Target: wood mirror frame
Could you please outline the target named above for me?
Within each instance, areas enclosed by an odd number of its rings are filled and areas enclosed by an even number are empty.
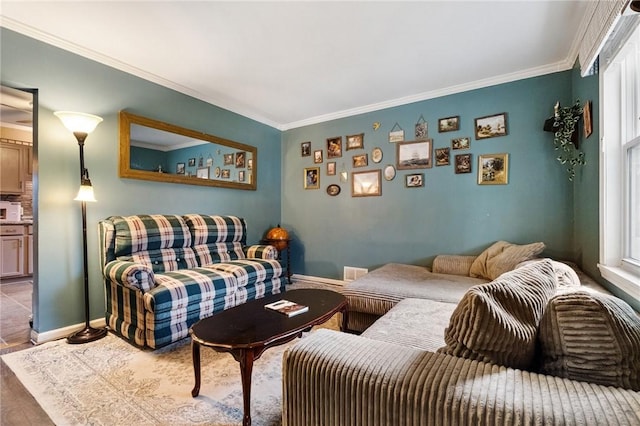
[[[220,187],[247,190],[257,190],[257,147],[225,139],[130,113],[122,110],[119,115],[120,137],[119,177],[161,182]],[[132,162],[132,146],[141,151],[137,151],[133,156],[141,160]],[[225,163],[225,159],[233,159],[233,164]],[[182,173],[178,172],[178,164],[182,164]],[[159,151],[157,155],[149,150]],[[140,155],[146,152],[153,155]],[[153,167],[148,166],[153,162]]]

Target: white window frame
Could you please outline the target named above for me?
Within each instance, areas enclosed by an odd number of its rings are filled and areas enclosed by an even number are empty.
[[[624,256],[628,253],[629,242],[627,236],[629,227],[628,206],[628,149],[637,144],[640,133],[640,85],[637,80],[640,72],[640,26],[612,60],[602,67],[600,75],[600,115],[599,119],[601,132],[600,151],[600,259],[599,268],[603,278],[640,301],[640,265]]]

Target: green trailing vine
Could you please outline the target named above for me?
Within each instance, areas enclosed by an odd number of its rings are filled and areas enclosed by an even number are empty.
[[[577,146],[578,136],[577,124],[581,117],[584,110],[577,99],[573,106],[561,107],[556,103],[553,127],[554,131],[554,140],[555,150],[559,152],[557,159],[562,165],[566,165],[566,169],[569,175],[569,180],[573,181],[576,173],[575,172],[577,166],[586,164],[584,152],[580,151]]]

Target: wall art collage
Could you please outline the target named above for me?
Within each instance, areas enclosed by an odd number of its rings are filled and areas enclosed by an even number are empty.
[[[434,140],[429,137],[428,124],[422,114],[415,125],[415,140],[405,141],[405,130],[396,122],[388,133],[388,142],[395,145],[395,162],[374,170],[357,170],[382,163],[383,151],[381,147],[374,147],[369,151],[365,150],[365,133],[327,137],[325,146],[315,150],[311,141],[301,142],[301,157],[313,157],[313,166],[304,168],[303,183],[304,189],[320,189],[322,168],[327,177],[339,174],[341,184],[351,182],[351,197],[382,196],[382,179],[390,181],[395,178],[397,171],[408,171],[404,176],[404,187],[409,188],[425,187],[425,173],[417,170],[453,165],[455,174],[470,174],[474,172],[472,154],[463,151],[471,149],[472,137],[467,135],[460,136],[455,134],[446,146],[434,147]],[[496,153],[494,154],[481,154],[477,156],[477,184],[482,185],[508,185],[509,165],[509,153]],[[480,117],[474,119],[474,137],[476,141],[508,135],[507,113],[503,112]],[[451,116],[437,119],[437,130],[439,134],[459,131],[461,127],[461,116]],[[336,196],[342,192],[341,185],[333,183],[326,187],[327,195]],[[375,122],[372,127],[374,132],[382,127],[381,122]],[[348,159],[346,151],[353,151]],[[350,166],[348,172],[346,164]]]

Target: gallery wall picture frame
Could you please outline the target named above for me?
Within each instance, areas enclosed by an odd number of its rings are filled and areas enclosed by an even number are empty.
[[[238,181],[240,182],[244,182],[245,180],[245,172],[246,171],[242,170],[238,172]]]
[[[381,170],[371,170],[373,171],[352,172],[352,197],[381,196]]]
[[[507,112],[500,113],[481,117],[475,119],[475,136],[476,140],[505,136],[508,134],[507,125]]]
[[[327,162],[326,168],[326,172],[328,176],[331,176],[336,175],[336,162]]]
[[[450,150],[447,146],[446,148],[436,148],[435,150],[435,154],[436,166],[445,166],[450,165]]]
[[[302,157],[306,157],[311,155],[311,141],[301,142],[301,155]]]
[[[368,155],[366,154],[360,154],[358,155],[354,155],[352,158],[352,166],[355,168],[364,167],[368,166]]]
[[[216,167],[214,171],[214,177],[216,178],[220,178],[221,174],[221,170],[220,167]]]
[[[315,150],[314,153],[314,163],[318,164],[323,162],[323,151],[321,150]]]
[[[331,184],[330,186],[329,184],[326,190],[327,194],[331,196],[336,196],[341,193],[341,188],[339,185],[335,184]]]
[[[396,146],[397,155],[396,160],[396,168],[400,170],[430,168],[432,167],[432,139],[424,139],[426,140],[407,142],[399,142]]]
[[[390,181],[394,179],[396,175],[396,171],[395,166],[394,166],[390,164],[384,168],[384,176],[385,180]]]
[[[346,138],[346,150],[361,149],[365,148],[364,147],[364,133],[360,133],[360,134],[351,135],[347,135]]]
[[[249,170],[253,170],[253,158],[251,158],[247,160],[247,169]]]
[[[233,154],[224,154],[223,159],[223,165],[231,165],[234,163],[234,159]],[[194,160],[195,162],[195,159]]]
[[[304,189],[320,189],[320,167],[310,167],[304,169],[303,183]]]
[[[451,142],[453,151],[454,150],[459,150],[470,149],[470,144],[471,138],[469,137],[461,137],[459,138],[453,138]]]
[[[428,125],[426,121],[422,115],[421,115],[418,121],[415,126],[415,139],[418,140],[428,138]]]
[[[424,185],[424,173],[411,173],[413,174],[409,174],[405,175],[405,187],[410,188],[423,187]]]
[[[404,130],[400,127],[398,123],[396,122],[389,133],[389,142],[391,143],[395,143],[404,141]]]
[[[584,103],[583,109],[583,134],[585,139],[589,137],[592,133],[592,101],[589,100]]]
[[[478,185],[504,185],[508,184],[509,153],[499,153],[497,154],[483,154],[478,156]]]
[[[205,163],[207,167],[208,166],[212,166],[213,164],[213,158],[210,153],[207,158]]]
[[[176,164],[176,174],[184,175],[185,173],[185,163],[181,162]]]
[[[459,154],[455,156],[455,174],[464,174],[472,172],[472,164],[471,166],[472,154]]]
[[[208,179],[209,179],[209,167],[199,167],[197,170],[196,174],[197,178]]]
[[[441,118],[438,121],[438,132],[441,133],[446,132],[455,131],[459,130],[460,126],[460,116],[453,116],[449,117]]]
[[[196,163],[196,159],[194,158],[189,158],[188,161],[188,166],[191,167],[195,167]]]
[[[238,168],[245,168],[246,162],[246,153],[244,152],[237,152],[235,155],[235,167]]]
[[[333,137],[326,140],[327,144],[327,158],[337,158],[342,157],[342,137],[341,136],[337,137]]]
[[[223,169],[221,172],[221,178],[225,179],[229,179],[230,177],[230,169]]]
[[[383,152],[381,148],[377,147],[372,150],[371,158],[374,163],[379,163],[382,161],[383,157]]]

